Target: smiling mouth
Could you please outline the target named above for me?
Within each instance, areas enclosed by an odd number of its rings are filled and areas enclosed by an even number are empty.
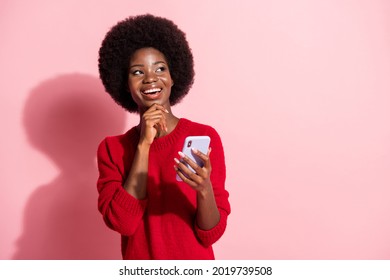
[[[163,90],[160,88],[151,88],[153,89],[148,89],[144,91],[142,91],[143,94],[148,95],[152,95],[160,92]]]

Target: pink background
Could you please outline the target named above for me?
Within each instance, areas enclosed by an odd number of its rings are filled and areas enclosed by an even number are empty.
[[[227,187],[231,195],[232,212],[226,233],[214,247],[218,259],[390,259],[390,42],[390,3],[384,0],[349,1],[345,0],[317,1],[302,0],[252,1],[171,1],[90,0],[44,1],[2,0],[0,4],[0,96],[2,136],[0,146],[0,259],[111,259],[120,258],[119,235],[106,228],[96,208],[96,178],[95,153],[97,144],[104,136],[121,133],[137,123],[139,117],[123,112],[104,92],[98,79],[97,52],[104,35],[112,25],[130,15],[149,13],[171,18],[186,32],[196,60],[196,82],[189,96],[174,109],[177,115],[212,125],[219,131],[225,146],[228,170]]]

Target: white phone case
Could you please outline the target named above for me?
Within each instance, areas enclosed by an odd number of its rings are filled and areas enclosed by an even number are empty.
[[[183,153],[198,164],[199,166],[203,167],[203,161],[191,151],[194,148],[207,155],[210,143],[210,137],[208,136],[187,136],[185,140],[182,150]],[[176,178],[179,182],[183,180],[177,175],[176,174]],[[187,164],[186,164],[188,168],[194,172],[196,172]]]

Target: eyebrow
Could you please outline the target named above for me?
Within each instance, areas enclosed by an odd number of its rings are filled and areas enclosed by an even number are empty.
[[[133,68],[134,67],[144,67],[144,65],[142,64],[134,64],[130,66],[129,69]],[[167,63],[163,61],[157,61],[152,64],[155,65],[162,63],[166,65],[167,65]]]

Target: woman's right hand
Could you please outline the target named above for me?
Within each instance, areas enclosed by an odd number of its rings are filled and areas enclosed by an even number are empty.
[[[140,122],[141,127],[140,132],[140,143],[144,144],[151,145],[156,137],[163,131],[167,132],[168,130],[167,126],[166,115],[170,112],[161,105],[157,104],[153,104],[147,111],[145,111],[141,118],[141,124]]]

